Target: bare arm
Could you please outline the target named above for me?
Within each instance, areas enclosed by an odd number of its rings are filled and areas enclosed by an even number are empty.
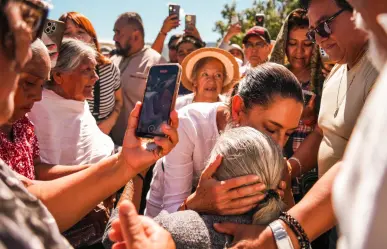
[[[153,49],[159,53],[161,54],[163,50],[164,45],[167,34],[173,29],[178,27],[180,24],[179,20],[178,20],[176,15],[171,15],[173,16],[169,16],[165,19],[162,27],[152,46],[152,50]]]
[[[232,38],[237,35],[241,33],[241,25],[239,24],[235,24],[230,26],[226,34],[222,40],[219,46],[219,48],[226,49],[230,42],[231,38]]]
[[[109,134],[111,130],[114,126],[120,114],[123,104],[122,91],[120,87],[119,89],[115,91],[115,104],[114,109],[110,116],[105,120],[98,124],[98,125],[102,132],[106,133],[104,134]]]
[[[302,166],[302,172],[300,172],[300,168],[297,162],[293,160],[288,161],[292,167],[292,178],[297,177],[307,172],[316,167],[319,148],[322,140],[323,136],[322,130],[316,126],[316,129],[305,139],[297,150],[292,157],[297,158],[300,162]]]
[[[162,130],[169,137],[155,139],[155,143],[162,148],[160,155],[159,149],[152,151],[148,151],[139,138],[135,137],[135,130],[137,126],[141,104],[137,103],[129,118],[128,127],[124,140],[122,152],[101,161],[79,172],[51,181],[37,181],[27,186],[28,190],[40,199],[47,207],[54,217],[61,231],[64,231],[76,223],[99,203],[110,196],[123,186],[139,172],[143,171],[154,163],[164,154],[168,154],[177,143],[178,139],[176,128],[178,124],[177,112],[171,112],[171,126],[163,125]]]
[[[81,171],[88,168],[91,165],[77,165],[73,166],[59,165],[54,165],[46,164],[41,162],[39,158],[34,161],[35,175],[36,173],[36,179],[43,181],[53,180],[62,177]]]

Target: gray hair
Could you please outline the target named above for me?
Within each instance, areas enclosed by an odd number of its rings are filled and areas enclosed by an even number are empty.
[[[96,61],[97,53],[93,47],[86,43],[82,41],[74,39],[64,39],[60,48],[59,56],[56,65],[52,70],[52,73],[59,72],[61,73],[66,72],[70,72],[76,69],[82,62],[86,58],[90,58]]]
[[[32,52],[32,57],[30,61],[26,64],[35,64],[46,63],[50,68],[50,61],[49,52],[47,48],[43,42],[39,39],[37,39],[30,45]]]
[[[250,127],[240,127],[227,130],[218,140],[211,153],[210,158],[210,162],[214,161],[217,155],[223,155],[222,163],[215,173],[215,177],[220,181],[226,180],[237,177],[248,175],[256,175],[260,177],[260,181],[267,186],[266,191],[271,190],[276,190],[282,177],[284,167],[284,160],[279,146],[268,136]],[[278,218],[285,205],[279,198],[270,198],[258,204],[257,211],[253,215],[253,224],[266,225]]]

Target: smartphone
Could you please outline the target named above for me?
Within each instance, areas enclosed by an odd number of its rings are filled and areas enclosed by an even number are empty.
[[[233,15],[231,18],[231,25],[234,25],[239,23],[239,19],[237,15]]]
[[[263,27],[264,25],[265,19],[265,15],[263,14],[256,14],[255,19],[256,26],[260,26]]]
[[[316,94],[312,92],[307,90],[301,90],[303,91],[304,101],[305,106],[308,105],[311,99],[311,98]]]
[[[334,64],[336,63],[331,60],[330,59],[327,53],[320,47],[319,52],[320,50],[321,61],[325,64]]]
[[[48,48],[51,61],[51,65],[52,69],[56,65],[60,49],[66,26],[64,22],[53,20],[47,19],[45,23],[41,39],[46,46]]]
[[[173,15],[177,15],[177,16],[178,21],[180,18],[180,5],[178,5],[170,4],[169,7],[169,16]]]
[[[191,28],[196,26],[196,15],[186,15],[185,18],[185,29],[187,30],[191,29]]]
[[[135,136],[145,138],[153,138],[157,136],[162,137],[166,136],[161,130],[161,126],[165,123],[170,124],[170,113],[174,108],[177,95],[179,88],[181,76],[181,66],[178,64],[163,64],[150,67],[145,90],[138,125]]]

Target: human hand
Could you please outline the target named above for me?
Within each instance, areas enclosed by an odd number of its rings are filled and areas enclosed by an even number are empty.
[[[259,182],[259,177],[255,175],[243,176],[224,181],[218,181],[212,177],[221,163],[222,157],[218,156],[215,161],[210,164],[202,173],[198,186],[194,194],[193,194],[187,199],[186,206],[190,209],[200,212],[224,215],[236,215],[245,213],[255,207],[259,202],[265,198],[265,194],[261,193],[266,189],[266,186]]]
[[[316,100],[316,96],[315,94],[311,96],[310,100],[304,108],[303,111],[301,120],[307,125],[314,125],[317,121],[317,115],[315,110]]]
[[[322,72],[325,78],[328,76],[335,65],[336,64],[331,64],[323,63]]]
[[[177,15],[172,15],[170,16],[169,16],[164,20],[163,25],[161,29],[161,32],[165,34],[167,34],[173,29],[178,28],[176,27],[180,26],[180,21],[177,17]]]
[[[168,136],[166,138],[162,137],[155,137],[154,142],[158,147],[156,150],[150,151],[146,149],[146,141],[142,140],[134,135],[138,124],[140,114],[141,106],[141,102],[137,102],[133,110],[130,115],[126,132],[123,143],[121,155],[125,161],[128,167],[132,168],[133,172],[138,173],[145,170],[163,156],[168,154],[176,145],[178,142],[178,135],[177,131],[178,123],[178,116],[176,111],[172,111],[170,115],[171,125],[165,124],[162,125],[162,132]]]
[[[199,32],[196,27],[197,26],[190,26],[190,28],[189,29],[185,29],[185,31],[184,29],[185,35],[190,36],[192,36],[198,39],[198,40],[202,41],[202,39]]]
[[[243,249],[241,248],[248,249],[258,248],[273,249],[277,249],[276,243],[273,236],[271,229],[267,227],[255,225],[246,225],[230,223],[224,223],[220,224],[213,224],[216,231],[230,235],[232,235],[234,238],[232,249]]]
[[[175,249],[175,244],[170,234],[151,219],[147,217],[138,215],[135,207],[130,201],[124,200],[119,207],[119,219],[112,222],[112,228],[109,237],[113,242],[117,242],[113,245],[112,249],[143,249],[147,248],[162,249]]]
[[[114,122],[113,124],[109,118],[105,120],[98,124],[98,126],[103,133],[107,135],[109,135],[114,125]]]
[[[225,36],[226,43],[227,42],[233,37],[241,33],[242,32],[241,28],[242,29],[241,25],[238,23],[234,24],[230,25],[230,26]]]

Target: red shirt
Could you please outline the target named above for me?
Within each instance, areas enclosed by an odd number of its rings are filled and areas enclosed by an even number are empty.
[[[39,148],[38,141],[34,131],[34,126],[26,116],[25,116],[13,124],[12,129],[13,141],[9,140],[7,135],[0,131],[0,157],[11,169],[20,174],[32,180],[36,179],[35,178],[34,163],[34,159],[39,158],[40,153]]]

